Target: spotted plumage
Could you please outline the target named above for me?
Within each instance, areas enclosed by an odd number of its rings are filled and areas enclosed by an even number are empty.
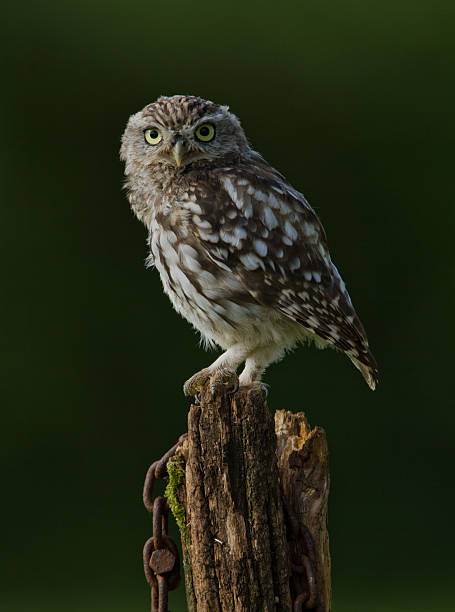
[[[245,361],[245,366],[240,376],[240,385],[258,382],[265,368],[298,342],[313,340],[318,347],[333,346],[345,352],[373,390],[377,381],[377,368],[361,323],[356,314],[340,274],[331,260],[324,230],[317,216],[303,196],[289,185],[285,178],[250,147],[238,120],[227,108],[193,96],[161,97],[130,118],[122,140],[121,157],[126,163],[126,184],[132,209],[149,231],[150,256],[147,261],[158,269],[164,288],[176,310],[198,330],[207,345],[218,345],[225,351],[213,364],[187,381],[185,391],[190,394],[198,390],[208,377],[218,383]]]

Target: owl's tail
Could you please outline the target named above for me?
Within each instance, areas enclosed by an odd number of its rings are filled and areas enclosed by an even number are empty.
[[[362,361],[355,357],[348,355],[356,368],[360,371],[371,390],[375,390],[376,386],[378,382],[378,371],[376,361],[370,350],[369,352],[361,354]]]

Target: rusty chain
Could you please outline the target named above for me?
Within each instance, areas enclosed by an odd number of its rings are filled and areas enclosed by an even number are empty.
[[[147,472],[143,492],[143,501],[147,510],[153,514],[153,536],[145,543],[143,551],[144,572],[151,589],[151,612],[168,612],[168,592],[177,588],[180,582],[180,561],[177,546],[168,534],[168,526],[169,504],[164,497],[158,496],[153,500],[153,491],[154,483],[157,478],[163,478],[167,476],[167,462],[172,457],[187,438],[188,434],[183,434],[175,445],[164,454],[162,458],[151,465]]]
[[[291,568],[291,595],[293,602],[293,612],[302,612],[305,610],[313,610],[316,612],[324,612],[324,607],[319,604],[319,593],[316,575],[316,560],[314,540],[308,528],[301,522],[297,518],[284,494],[281,494],[286,526],[286,534],[289,545]]]

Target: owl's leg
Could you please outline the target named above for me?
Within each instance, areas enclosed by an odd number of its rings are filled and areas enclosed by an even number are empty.
[[[236,372],[237,367],[244,361],[248,354],[249,350],[242,344],[236,344],[228,349],[221,355],[208,367],[195,374],[184,383],[184,393],[188,396],[195,395],[199,393],[206,382],[210,379],[210,383],[212,395],[226,389],[234,391],[238,388],[238,378]]]
[[[268,365],[282,358],[284,354],[284,350],[281,346],[274,345],[263,347],[259,347],[248,355],[246,360],[244,369],[240,375],[239,380],[240,385],[250,385],[256,383],[260,383],[261,386],[268,387],[260,382],[263,373]]]

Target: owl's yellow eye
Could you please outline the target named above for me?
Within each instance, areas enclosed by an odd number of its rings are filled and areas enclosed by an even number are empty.
[[[147,143],[151,145],[157,145],[162,139],[162,135],[160,131],[156,128],[151,128],[144,131],[144,137]]]
[[[208,123],[200,125],[197,129],[195,133],[197,139],[203,142],[209,142],[214,138],[215,134],[215,129],[213,125]]]

